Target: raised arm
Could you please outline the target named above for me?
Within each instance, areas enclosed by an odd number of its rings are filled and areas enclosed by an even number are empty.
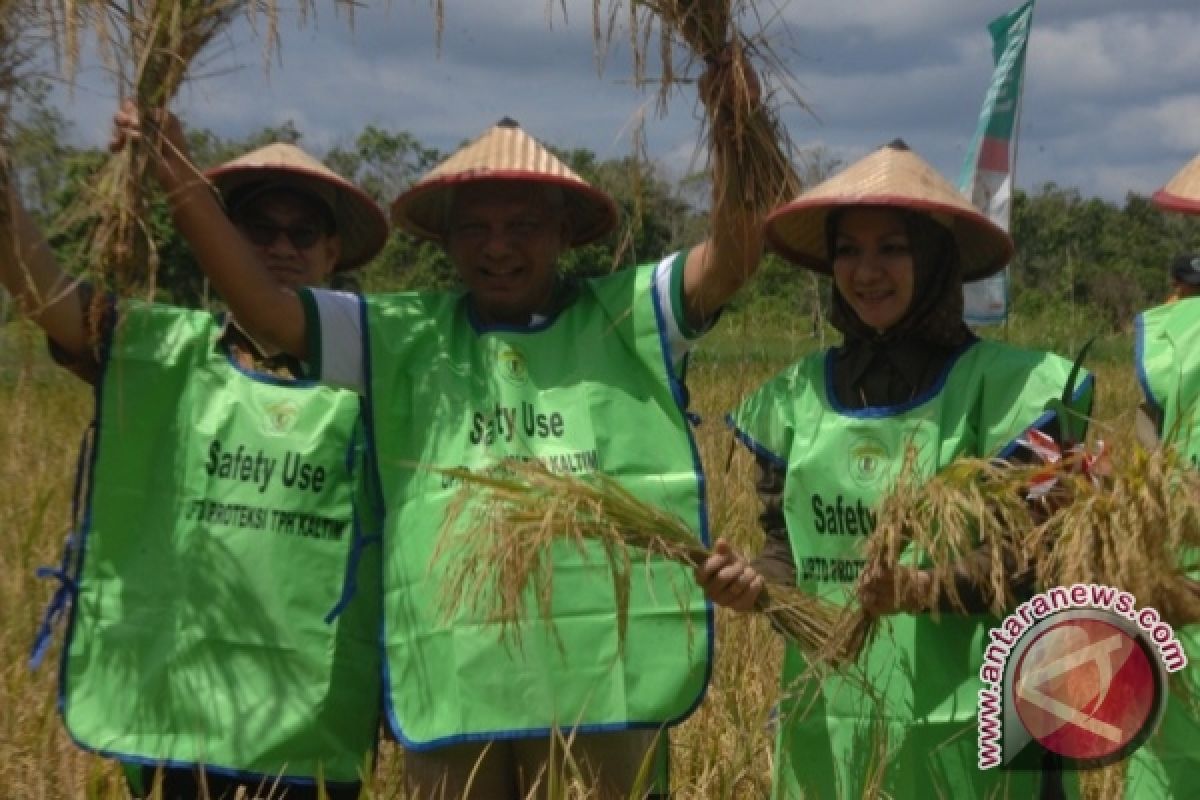
[[[255,253],[223,210],[216,193],[192,163],[180,122],[171,114],[165,111],[155,125],[143,124],[133,103],[127,99],[114,117],[114,136],[109,148],[117,152],[132,141],[143,141],[156,149],[156,176],[167,195],[174,224],[189,244],[199,264],[242,327],[254,337],[298,358],[306,359],[305,317],[301,301],[293,290],[281,284],[260,262]]]
[[[699,85],[711,118],[711,155],[714,211],[709,238],[690,250],[685,266],[683,290],[686,320],[693,329],[701,329],[754,273],[762,256],[762,229],[765,211],[735,200],[744,194],[743,177],[738,165],[727,158],[728,150],[718,143],[733,136],[736,125],[733,88],[737,80],[744,80],[750,89],[751,102],[757,106],[759,93],[757,78],[745,61],[743,75],[736,75],[734,62],[728,55],[710,64]],[[744,118],[761,112],[756,106],[742,113]]]
[[[19,307],[62,349],[73,356],[80,356],[86,352],[89,341],[84,305],[78,280],[63,271],[54,258],[48,243],[10,184],[6,183],[6,214],[0,215],[0,280],[16,301]]]

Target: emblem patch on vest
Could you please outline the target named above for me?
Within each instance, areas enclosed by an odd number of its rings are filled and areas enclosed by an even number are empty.
[[[513,385],[524,385],[528,377],[525,358],[519,351],[507,344],[502,344],[497,355],[497,361],[501,375]]]
[[[299,413],[298,405],[288,400],[280,400],[263,407],[264,419],[263,432],[269,435],[286,435],[292,430]]]
[[[856,440],[849,449],[849,471],[852,478],[862,486],[872,486],[880,480],[891,460],[891,454],[885,444],[877,438],[869,436],[863,436]]]

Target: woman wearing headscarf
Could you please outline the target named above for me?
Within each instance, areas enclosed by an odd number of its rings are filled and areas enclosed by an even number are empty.
[[[748,611],[768,578],[793,584],[842,605],[856,597],[868,613],[886,617],[853,668],[858,679],[835,677],[801,682],[807,664],[799,650],[789,644],[785,657],[774,792],[777,798],[858,798],[874,792],[893,797],[1037,797],[1041,774],[979,770],[976,721],[980,666],[988,630],[997,620],[984,614],[992,599],[956,564],[964,608],[927,608],[932,573],[925,564],[889,571],[866,567],[861,551],[875,524],[875,509],[903,465],[906,448],[916,448],[915,468],[927,478],[960,457],[1016,455],[1018,438],[1032,426],[1057,436],[1064,422],[1046,408],[1070,383],[1071,364],[1060,357],[979,339],[963,322],[962,282],[992,275],[1010,261],[1013,241],[900,141],[885,146],[771,214],[766,237],[785,258],[833,278],[833,323],[843,336],[841,345],[806,357],[754,391],[730,417],[737,436],[757,457],[767,548],[749,563],[720,540],[715,555],[697,571],[697,579],[716,603]],[[1067,393],[1082,416],[1090,410],[1091,378]]]

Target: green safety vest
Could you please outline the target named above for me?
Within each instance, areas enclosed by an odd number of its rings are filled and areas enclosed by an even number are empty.
[[[1182,456],[1195,464],[1200,460],[1200,346],[1200,297],[1157,307],[1141,313],[1135,320],[1136,340],[1135,344],[1138,376],[1146,398],[1162,415],[1162,435],[1164,440],[1179,448]]]
[[[661,317],[651,285],[652,265],[581,282],[575,302],[546,323],[530,329],[482,328],[473,323],[465,297],[433,292],[370,297],[365,301],[371,419],[387,516],[384,535],[384,597],[388,711],[394,732],[407,747],[426,749],[468,739],[546,735],[554,726],[586,732],[673,724],[691,712],[701,699],[710,670],[711,612],[687,568],[657,558],[634,568],[624,653],[618,651],[614,593],[608,561],[598,548],[582,556],[569,546],[554,551],[552,605],[559,641],[540,618],[530,593],[519,646],[500,639],[501,628],[466,607],[451,621],[442,620],[443,576],[452,554],[431,560],[448,505],[459,489],[433,468],[485,468],[507,457],[539,458],[550,470],[577,475],[604,472],[642,500],[675,513],[701,537],[705,523],[700,463],[685,420],[682,391],[667,357]]]
[[[1200,299],[1185,299],[1142,312],[1135,320],[1135,350],[1138,376],[1146,398],[1162,414],[1162,438],[1194,466],[1200,462]],[[1175,631],[1189,661],[1187,668],[1171,676],[1167,705],[1162,723],[1151,739],[1130,758],[1125,797],[1131,800],[1148,800],[1193,798],[1200,794],[1200,709],[1194,706],[1200,699],[1200,625],[1190,625]]]
[[[72,612],[61,667],[61,712],[72,739],[88,749],[132,763],[204,766],[215,771],[291,781],[357,782],[375,743],[381,678],[378,648],[378,547],[363,547],[361,471],[360,403],[354,393],[244,373],[217,347],[221,329],[211,314],[137,303],[122,310],[97,387],[97,428]],[[357,594],[347,605],[342,590],[357,583]],[[331,624],[324,619],[337,605],[345,607]]]
[[[876,507],[896,478],[908,447],[914,447],[919,471],[929,477],[961,456],[1007,455],[1016,447],[1014,440],[1029,427],[1049,423],[1046,402],[1061,396],[1072,365],[1060,357],[977,340],[959,354],[933,391],[903,406],[841,409],[831,389],[832,351],[806,357],[755,391],[730,417],[738,437],[754,451],[786,468],[784,512],[797,570],[798,585],[813,594],[845,605],[864,564],[862,549],[875,524]],[[887,617],[858,663],[873,690],[869,694],[845,678],[800,683],[806,664],[799,650],[789,644],[785,656],[774,796],[790,800],[864,797],[864,781],[872,770],[886,769],[883,788],[893,798],[982,797],[1003,788],[1013,798],[1035,797],[1036,777],[1020,773],[985,773],[978,769],[976,718],[980,668],[988,628],[997,622],[990,616],[944,614],[936,621],[929,615],[898,614]],[[1077,393],[1073,408],[1089,411],[1092,380],[1088,377]],[[886,734],[887,759],[877,757],[874,741]]]

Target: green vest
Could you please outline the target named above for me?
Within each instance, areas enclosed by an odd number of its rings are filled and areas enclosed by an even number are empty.
[[[1140,314],[1135,321],[1135,347],[1138,375],[1145,397],[1162,415],[1162,438],[1179,448],[1183,457],[1196,464],[1200,461],[1200,339],[1200,298],[1183,300],[1151,309]]]
[[[1162,414],[1162,440],[1179,448],[1180,455],[1196,467],[1200,461],[1200,299],[1186,299],[1142,312],[1135,320],[1135,350],[1138,376],[1146,398]],[[1171,676],[1166,712],[1158,731],[1130,760],[1125,797],[1134,800],[1157,800],[1161,798],[1192,798],[1200,794],[1200,710],[1193,705],[1200,701],[1200,624],[1175,630],[1190,662],[1184,670]]]
[[[862,568],[862,549],[875,524],[875,509],[900,470],[907,446],[916,447],[919,471],[929,477],[961,456],[1009,455],[1016,447],[1014,440],[1029,427],[1049,423],[1046,402],[1061,396],[1072,365],[1058,356],[1022,350],[994,342],[976,341],[959,354],[933,391],[903,406],[842,409],[831,393],[832,353],[827,351],[803,359],[758,389],[730,417],[741,441],[786,469],[784,512],[801,588],[844,605]],[[943,614],[937,622],[929,615],[898,614],[887,617],[859,663],[877,696],[873,697],[845,679],[798,683],[806,665],[800,651],[788,645],[785,660],[774,796],[789,799],[863,798],[863,782],[872,767],[886,770],[883,787],[893,798],[978,797],[1008,786],[1010,797],[1034,797],[1035,778],[1018,773],[984,773],[977,768],[976,708],[986,631],[997,620],[984,616]],[[1091,377],[1076,395],[1075,408],[1090,410]],[[880,732],[887,736],[887,759],[878,758],[872,741]]]
[[[406,746],[423,750],[463,740],[545,735],[555,726],[586,732],[673,724],[690,713],[701,699],[709,672],[712,615],[687,568],[657,559],[633,569],[625,652],[618,653],[613,587],[607,558],[596,548],[584,557],[568,546],[554,553],[553,613],[563,649],[540,618],[530,593],[520,647],[500,640],[500,628],[465,610],[448,623],[441,616],[442,575],[452,554],[430,563],[448,503],[459,489],[430,468],[462,466],[479,470],[507,457],[538,458],[552,470],[582,476],[602,470],[639,498],[675,513],[703,537],[705,520],[701,466],[684,417],[683,392],[667,359],[661,316],[651,286],[653,267],[645,266],[582,282],[573,304],[535,329],[481,328],[471,319],[466,298],[440,292],[371,297],[365,302],[371,421],[387,515],[384,536],[384,597],[388,711],[393,730]]]
[[[202,765],[215,771],[298,781],[358,781],[376,738],[380,676],[378,645],[378,548],[363,548],[358,473],[363,469],[359,401],[353,393],[243,373],[218,347],[220,328],[208,313],[136,304],[122,310],[97,389],[97,426],[74,601],[61,667],[60,708],[71,738],[89,750],[138,764]],[[341,603],[346,583],[358,589],[353,602]],[[332,624],[323,619],[337,606],[345,606]]]

